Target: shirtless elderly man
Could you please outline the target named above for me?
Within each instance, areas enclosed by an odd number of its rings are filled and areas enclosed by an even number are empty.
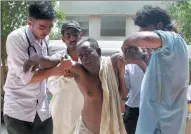
[[[102,83],[104,83],[102,79],[106,79],[103,75],[107,75],[106,77],[110,77],[111,81],[115,83],[109,83],[108,79],[106,85],[107,86],[113,86],[118,85],[112,89],[107,90],[112,94],[112,90],[116,90],[118,87],[121,97],[126,97],[124,96],[127,92],[127,90],[125,85],[124,76],[124,66],[125,64],[120,54],[116,54],[110,57],[101,57],[101,49],[100,49],[96,40],[90,38],[79,43],[76,52],[80,59],[82,64],[73,64],[72,69],[74,73],[75,80],[81,91],[84,97],[84,104],[85,104],[82,111],[82,116],[81,114],[82,119],[78,126],[77,127],[76,132],[79,133],[84,133],[86,131],[91,134],[92,133],[96,134],[100,133],[104,134],[106,132],[112,134],[118,134],[115,132],[125,133],[124,129],[119,130],[121,129],[119,128],[124,126],[120,124],[121,118],[121,114],[120,116],[116,115],[113,119],[117,117],[119,121],[118,127],[119,126],[118,130],[114,132],[111,127],[116,127],[112,125],[105,129],[110,129],[109,132],[104,130],[104,126],[102,126],[102,120],[103,115],[105,112],[109,112],[110,109],[107,109],[107,111],[102,111],[104,107],[103,105],[105,105],[103,101],[105,101],[104,94],[105,88]],[[119,113],[121,113],[117,110],[120,109],[119,101],[119,97],[115,100],[119,102],[114,102],[110,100],[111,102],[108,103],[116,103],[115,108],[115,110]],[[112,71],[104,71],[105,68],[112,69]],[[111,121],[107,123],[115,122],[111,117]],[[112,78],[112,74],[113,72],[113,76],[116,78]],[[107,126],[107,124],[103,124],[103,125]],[[111,73],[111,76],[108,74]],[[111,88],[113,87],[109,87],[107,88]]]
[[[70,69],[73,73],[73,75],[78,86],[83,95],[84,99],[84,106],[82,110],[81,117],[78,124],[76,126],[75,134],[126,134],[121,114],[120,105],[120,100],[126,97],[127,93],[127,89],[125,83],[124,77],[125,63],[123,57],[119,54],[115,54],[110,57],[101,57],[101,50],[98,45],[97,41],[91,38],[87,39],[80,42],[79,41],[76,51],[81,61],[81,64],[75,62],[70,60],[62,59],[60,63],[57,67],[62,71]],[[54,62],[56,61],[44,58],[43,59],[34,61],[41,65],[45,65],[45,61]]]

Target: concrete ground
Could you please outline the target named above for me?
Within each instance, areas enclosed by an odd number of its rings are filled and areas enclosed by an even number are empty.
[[[1,129],[0,134],[8,134],[6,130],[5,125],[4,123],[1,123]]]

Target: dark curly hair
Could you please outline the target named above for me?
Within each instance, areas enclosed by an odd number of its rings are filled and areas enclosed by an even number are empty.
[[[164,27],[164,29],[166,29],[170,31],[173,30],[173,25],[171,23],[171,18],[169,14],[165,10],[160,8],[161,7],[153,7],[149,5],[145,5],[142,9],[137,12],[135,17],[134,18],[134,24],[140,27],[144,28],[150,25],[154,25],[155,27],[158,23],[162,22]]]
[[[28,10],[29,12],[29,17],[32,17],[36,19],[40,19],[53,20],[55,17],[55,12],[51,4],[51,2],[43,1],[36,1],[31,4],[30,5]]]

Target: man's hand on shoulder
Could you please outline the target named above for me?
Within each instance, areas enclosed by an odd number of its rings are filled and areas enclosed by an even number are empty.
[[[131,46],[127,48],[124,53],[124,56],[127,63],[131,63],[135,61],[135,60],[139,60],[143,59],[144,54],[143,53],[142,49],[138,47],[133,47]]]
[[[122,53],[116,53],[111,56],[111,61],[114,66],[121,65],[125,65],[126,63],[125,59]]]

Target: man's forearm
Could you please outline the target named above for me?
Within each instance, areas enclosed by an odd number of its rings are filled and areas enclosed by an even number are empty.
[[[161,41],[159,36],[154,32],[138,32],[136,33],[128,38],[128,39],[125,40],[123,44],[122,49],[125,48],[126,48],[126,46],[144,47],[149,48],[157,48],[161,46]]]
[[[122,91],[119,91],[120,96],[122,100],[126,99],[128,92],[129,91],[120,90]]]
[[[122,68],[121,66],[121,70],[118,71],[120,71],[119,74],[119,85],[120,83],[119,88],[119,93],[121,97],[121,99],[127,98],[126,97],[128,93],[128,88],[127,88],[124,75],[125,71],[125,66],[124,64]]]
[[[54,59],[48,56],[41,56],[37,62],[38,62],[38,64],[44,68],[51,68],[56,66],[60,63],[60,59]]]
[[[77,66],[76,67],[76,62],[69,60],[62,60],[64,59],[60,60],[60,63],[55,67],[48,69],[42,69],[35,71],[33,76],[32,79],[26,84],[29,84],[41,81],[51,76],[60,74],[61,73],[66,72],[68,70],[74,71],[76,74],[79,74],[77,73],[76,72],[79,72],[80,71]],[[45,56],[45,60],[42,59],[38,60],[39,64],[41,60],[42,60],[43,64],[47,64],[46,62],[48,61]],[[54,63],[53,61],[52,64],[56,64],[56,59]],[[78,69],[79,71],[77,71]]]
[[[37,71],[35,71],[33,76],[32,79],[26,84],[30,84],[42,81],[42,80],[46,79],[51,76],[56,75],[56,68],[53,68],[49,69],[41,69]]]

